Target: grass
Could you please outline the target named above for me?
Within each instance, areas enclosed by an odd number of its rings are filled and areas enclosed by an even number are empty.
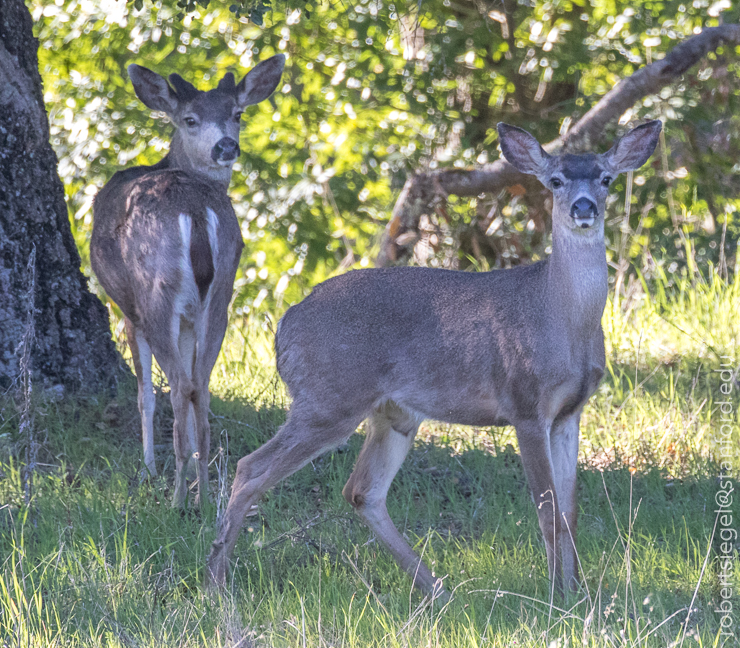
[[[720,487],[719,449],[721,364],[737,367],[740,335],[740,278],[728,283],[713,275],[659,281],[648,291],[640,281],[632,282],[621,299],[609,303],[604,320],[609,366],[604,381],[583,414],[579,478],[579,553],[584,579],[583,592],[566,600],[550,602],[544,548],[511,429],[473,429],[427,422],[390,492],[389,510],[396,523],[456,595],[448,606],[432,605],[411,589],[408,580],[340,496],[362,442],[362,430],[343,447],[317,460],[267,494],[240,536],[228,593],[214,598],[201,591],[205,555],[215,534],[215,510],[206,518],[170,508],[172,479],[171,416],[164,388],[159,389],[156,420],[158,457],[164,476],[142,484],[139,478],[142,462],[134,385],[123,385],[115,398],[56,399],[37,392],[32,411],[40,446],[30,505],[24,503],[16,405],[5,400],[0,419],[0,647],[98,646],[131,648],[203,646],[212,647],[539,646],[735,646],[740,633],[721,635],[719,564],[715,496]],[[237,460],[268,439],[284,419],[287,400],[274,368],[269,324],[234,322],[212,381],[214,460],[231,481]],[[732,392],[732,479],[740,474],[737,385]],[[731,604],[738,610],[738,542],[734,538]],[[734,529],[739,528],[740,506],[731,505]],[[227,494],[224,487],[215,499],[222,508]]]

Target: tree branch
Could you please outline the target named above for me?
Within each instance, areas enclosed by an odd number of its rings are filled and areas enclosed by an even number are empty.
[[[622,80],[596,103],[569,131],[564,138],[557,138],[543,147],[551,153],[564,149],[573,152],[591,148],[601,141],[606,126],[616,120],[638,101],[672,83],[709,53],[725,43],[740,44],[740,25],[729,24],[708,28],[678,44],[661,60],[641,68],[629,77]],[[397,200],[390,220],[383,235],[376,265],[380,267],[390,265],[402,259],[412,249],[421,216],[430,213],[451,194],[462,196],[476,196],[482,193],[495,193],[518,183],[528,188],[538,185],[534,178],[521,173],[502,158],[477,169],[446,169],[429,173],[418,173],[409,178]]]

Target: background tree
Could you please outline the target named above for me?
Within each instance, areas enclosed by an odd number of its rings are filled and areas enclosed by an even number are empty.
[[[537,211],[543,195],[542,186],[501,159],[476,169],[448,170],[415,174],[408,179],[398,199],[382,240],[377,264],[384,265],[398,261],[400,257],[407,256],[410,246],[404,240],[419,241],[423,235],[420,231],[421,220],[437,212],[450,194],[458,196],[475,196],[507,189],[515,195],[529,194],[528,211],[540,215],[538,230],[542,230],[542,213]],[[706,55],[715,51],[723,44],[734,45],[740,43],[740,26],[732,24],[715,27],[708,27],[684,40],[668,52],[666,56],[641,68],[619,82],[573,125],[564,123],[559,136],[545,147],[551,152],[562,150],[575,153],[592,147],[603,139],[607,127],[629,115],[637,102],[675,82]],[[709,191],[707,217],[702,228],[710,235],[716,232],[716,202]],[[686,243],[681,220],[677,215],[672,190],[668,190],[668,203],[675,232],[681,235],[680,242]],[[473,231],[473,251],[478,259],[486,239],[482,231]],[[662,180],[670,179],[665,152],[666,146],[662,139]],[[729,218],[723,218],[723,247]],[[698,162],[699,173],[706,173],[707,168]],[[623,225],[629,227],[629,209],[626,205],[627,216]],[[489,213],[482,225],[490,223],[493,214]],[[686,131],[695,136],[696,129],[690,126]],[[692,146],[697,149],[695,137],[689,137]],[[628,196],[632,193],[633,184],[630,177]],[[630,232],[622,230],[623,237]],[[719,264],[725,265],[722,256]],[[535,202],[530,198],[535,193]]]

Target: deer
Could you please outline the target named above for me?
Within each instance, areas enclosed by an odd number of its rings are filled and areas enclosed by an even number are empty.
[[[288,309],[278,324],[275,341],[277,368],[293,399],[287,417],[273,438],[238,462],[230,497],[206,563],[206,587],[224,587],[228,566],[244,517],[265,491],[323,453],[343,443],[367,419],[364,444],[342,494],[421,591],[433,598],[450,599],[441,578],[435,576],[395,527],[385,507],[389,486],[409,451],[421,422],[427,419],[479,427],[512,425],[515,429],[523,465],[545,542],[551,592],[564,596],[580,587],[576,543],[577,517],[576,481],[581,411],[605,372],[605,349],[601,320],[607,299],[608,281],[604,226],[605,204],[611,182],[619,173],[640,168],[653,153],[663,124],[658,119],[632,129],[605,154],[548,154],[528,131],[502,123],[497,126],[503,157],[522,173],[534,175],[552,192],[552,253],[542,261],[509,269],[469,272],[423,267],[370,268],[351,271],[321,283],[304,300]]]
[[[235,276],[243,247],[240,226],[227,193],[234,164],[240,153],[239,138],[243,110],[268,98],[279,84],[285,60],[281,53],[257,64],[237,85],[233,73],[227,72],[214,89],[203,92],[177,74],[171,74],[168,80],[143,66],[132,64],[127,69],[137,96],[149,109],[165,113],[176,127],[167,155],[156,164],[119,170],[95,197],[90,251],[92,268],[102,288],[123,312],[127,339],[132,355],[137,381],[145,470],[156,477],[153,419],[156,404],[152,380],[152,355],[167,377],[174,416],[173,439],[175,458],[174,507],[186,506],[188,477],[197,479],[196,506],[207,504],[208,484],[210,377],[225,335]]]

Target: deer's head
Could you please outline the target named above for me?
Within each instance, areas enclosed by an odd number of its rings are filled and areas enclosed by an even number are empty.
[[[611,182],[620,173],[640,168],[652,154],[657,144],[662,125],[661,120],[653,120],[631,130],[607,152],[603,154],[590,153],[578,155],[569,154],[553,155],[546,153],[535,138],[525,130],[502,123],[498,124],[501,149],[506,160],[523,173],[535,175],[553,193],[553,227],[584,235],[603,235],[605,202]]]
[[[138,97],[149,108],[164,112],[169,116],[176,128],[171,147],[171,155],[176,166],[204,175],[214,180],[229,182],[233,165],[240,153],[239,136],[242,112],[246,107],[260,102],[269,97],[276,88],[282,75],[285,59],[281,53],[257,64],[237,85],[233,73],[227,73],[213,90],[201,91],[177,74],[171,74],[168,80],[147,68],[134,64],[129,66],[128,71]]]

